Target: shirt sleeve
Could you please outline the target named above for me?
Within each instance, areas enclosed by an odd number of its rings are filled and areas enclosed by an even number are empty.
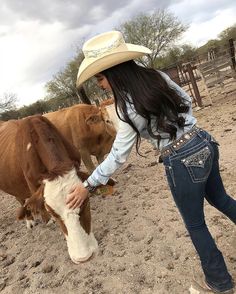
[[[101,184],[105,185],[114,172],[122,165],[125,163],[129,155],[136,140],[137,134],[131,126],[127,123],[120,120],[119,123],[119,128],[115,139],[110,152],[103,162],[95,169],[88,179],[88,182],[93,186],[97,186]],[[138,115],[133,113],[134,117],[133,121],[135,121]]]

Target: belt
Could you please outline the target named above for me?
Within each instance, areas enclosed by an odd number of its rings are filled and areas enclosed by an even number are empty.
[[[172,154],[173,152],[174,151],[179,149],[183,146],[191,139],[201,130],[199,127],[195,126],[193,126],[188,132],[184,133],[181,137],[174,141],[170,144],[169,145],[164,147],[160,152],[161,156],[161,160],[162,159],[167,156]]]

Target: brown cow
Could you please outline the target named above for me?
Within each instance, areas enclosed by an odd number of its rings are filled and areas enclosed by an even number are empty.
[[[91,174],[95,167],[92,161],[91,156],[92,155],[96,156],[98,163],[102,162],[105,154],[107,154],[110,150],[116,134],[116,131],[113,125],[108,116],[104,114],[99,107],[93,105],[79,104],[68,108],[45,114],[43,115],[48,118],[67,139],[79,150],[82,159],[87,169]]]
[[[46,213],[45,206],[49,213],[55,217],[60,224],[65,235],[69,254],[73,262],[77,263],[88,259],[97,248],[97,242],[91,230],[91,221],[89,200],[80,208],[73,210],[69,209],[66,205],[66,196],[73,187],[78,183],[84,180],[88,176],[79,170],[80,160],[80,156],[76,148],[71,145],[45,117],[39,116],[33,116],[18,121],[12,120],[1,124],[0,129],[0,140],[1,144],[0,161],[0,189],[14,196],[22,204],[20,218],[22,218],[26,215],[30,216],[31,213],[40,213],[44,217]]]
[[[100,107],[101,107],[114,104],[114,99],[112,98],[108,98],[110,99],[103,100],[99,103]]]
[[[111,122],[113,126],[117,133],[119,126],[119,118],[116,112],[114,101],[114,99],[108,99],[106,100],[105,100],[100,103],[100,107],[103,118],[111,124]]]

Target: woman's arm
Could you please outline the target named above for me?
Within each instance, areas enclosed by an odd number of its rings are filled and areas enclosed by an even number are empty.
[[[119,167],[125,163],[131,151],[136,139],[137,134],[129,124],[120,120],[119,129],[112,147],[110,152],[103,162],[98,166],[87,180],[93,186],[97,186],[101,184],[106,184],[108,180]]]
[[[113,144],[110,152],[103,162],[99,165],[89,177],[87,181],[91,187],[95,187],[101,185],[101,184],[105,185],[109,179],[118,168],[125,163],[129,155],[136,140],[137,135],[133,128],[127,123],[120,120],[119,125],[119,129]],[[75,187],[75,188],[67,197],[66,204],[67,202],[68,207],[73,209],[81,206],[85,199],[88,197],[89,193],[88,189],[81,183]],[[138,115],[134,111],[129,112],[129,116],[139,131],[145,123],[145,119]]]

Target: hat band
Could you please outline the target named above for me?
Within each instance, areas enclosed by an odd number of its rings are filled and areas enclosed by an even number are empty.
[[[83,52],[85,56],[85,58],[95,58],[100,57],[106,53],[107,53],[118,47],[123,44],[124,44],[124,41],[122,37],[118,38],[120,39],[115,40],[112,44],[102,48],[94,50],[84,50]]]

